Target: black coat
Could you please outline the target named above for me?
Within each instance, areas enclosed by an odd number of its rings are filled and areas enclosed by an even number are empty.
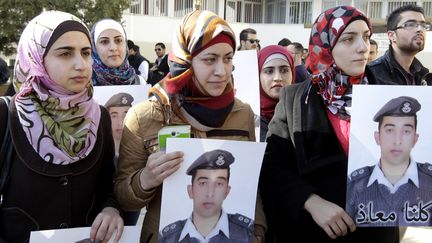
[[[399,65],[394,56],[394,52],[390,44],[389,48],[385,54],[372,62],[368,64],[368,67],[374,76],[375,76],[376,84],[383,85],[432,85],[432,74],[429,74],[429,70],[422,65],[418,59],[414,58],[413,62],[410,68],[413,75],[409,74]]]
[[[28,141],[20,122],[13,102],[11,102],[12,112],[10,113],[11,125],[10,129],[14,148],[10,178],[3,196],[3,202],[0,209],[0,237],[10,243],[15,242],[28,242],[31,231],[40,230],[90,226],[98,213],[105,207],[112,207],[119,208],[117,203],[113,196],[114,146],[111,131],[111,124],[109,115],[105,108],[101,107],[101,119],[97,136],[97,141],[93,149],[86,158],[69,165],[56,165],[45,162],[36,152]],[[0,137],[4,136],[5,121],[0,118]],[[4,104],[0,100],[0,114],[6,111]]]
[[[276,107],[274,116],[269,125],[269,135],[260,177],[259,185],[269,229],[274,238],[269,242],[294,242],[298,243],[325,242],[370,242],[391,243],[398,242],[399,237],[397,228],[360,228],[344,237],[339,237],[337,241],[332,241],[327,235],[314,221],[309,213],[304,208],[304,203],[312,193],[345,208],[347,177],[347,166],[348,160],[334,132],[331,124],[327,116],[322,97],[318,95],[316,86],[311,86],[310,80],[304,82],[285,87],[281,90],[279,102]],[[370,77],[369,82],[374,82]]]

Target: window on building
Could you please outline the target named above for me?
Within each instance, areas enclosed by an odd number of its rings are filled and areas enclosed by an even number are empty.
[[[261,0],[247,0],[249,1],[244,1],[244,8],[245,6],[244,13],[244,17],[242,22],[251,23],[261,23],[262,21],[262,5]]]
[[[257,23],[262,23],[262,12],[263,14],[262,0],[227,0],[226,3],[225,8],[226,20],[229,22],[236,22]]]
[[[425,18],[426,16],[428,17],[432,16],[432,1],[424,1],[422,6],[424,10]]]
[[[352,5],[352,1],[350,0],[323,0],[322,3],[322,11],[324,11],[331,8],[338,6],[348,5]]]
[[[365,14],[371,19],[379,19],[384,18],[380,15],[382,15],[382,2],[375,1],[355,0],[354,2],[354,6]]]
[[[388,13],[390,13],[396,9],[402,6],[409,5],[415,5],[418,3],[415,1],[389,1],[388,4]]]
[[[142,1],[140,0],[131,0],[130,3],[130,13],[135,14],[142,14],[141,7]]]
[[[297,1],[291,1],[293,2],[289,2],[289,24],[307,24],[312,23],[312,1],[301,1],[303,2]]]
[[[265,23],[285,23],[286,15],[286,0],[267,0],[266,3]]]
[[[211,11],[215,13],[218,13],[218,0],[201,0],[201,9]]]
[[[174,0],[174,16],[176,17],[180,17],[180,18],[184,16],[188,13],[193,11],[194,9],[194,0]]]

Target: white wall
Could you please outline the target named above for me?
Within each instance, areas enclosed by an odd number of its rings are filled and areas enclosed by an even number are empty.
[[[154,52],[154,44],[158,42],[162,42],[166,44],[169,51],[173,36],[173,35],[177,30],[181,20],[180,18],[146,16],[138,15],[124,14],[122,21],[127,33],[128,38],[132,40],[141,47],[141,52],[145,57],[151,61],[155,60],[156,56]],[[299,42],[306,47],[309,41],[310,29],[305,29],[303,25],[271,24],[256,24],[234,23],[229,24],[236,34],[236,41],[239,42],[239,33],[246,28],[253,28],[257,31],[262,47],[273,44],[277,44],[282,38],[287,38],[292,41]]]

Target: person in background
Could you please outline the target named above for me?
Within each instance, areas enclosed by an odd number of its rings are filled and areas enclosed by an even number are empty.
[[[368,59],[368,63],[372,61],[376,60],[378,53],[378,44],[375,40],[371,39],[370,40],[370,49]]]
[[[128,61],[131,66],[135,69],[136,74],[138,74],[141,80],[140,83],[144,83],[148,81],[149,79],[149,74],[152,72],[149,72],[149,68],[150,64],[148,60],[144,57],[141,54],[138,46],[134,44],[134,42],[130,40],[127,40],[128,52],[129,56],[128,57]]]
[[[287,47],[292,43],[288,38],[284,38],[282,39],[278,42],[279,47],[280,46]]]
[[[408,85],[430,85],[432,81],[431,75],[429,75],[429,69],[423,66],[419,60],[415,57],[417,53],[421,52],[424,48],[426,40],[426,31],[430,30],[430,26],[425,20],[423,8],[413,5],[406,5],[398,8],[391,12],[387,20],[387,35],[390,41],[389,49],[385,53],[385,54],[374,61],[368,64],[370,69],[376,78],[377,84]]]
[[[248,29],[243,29],[240,33],[239,37],[240,41],[240,45],[238,49],[239,51],[244,50],[256,50],[260,41],[261,40],[257,39],[257,34],[256,30],[251,28],[246,28]]]
[[[115,235],[115,242],[119,242],[123,229],[123,221],[119,212],[119,206],[113,195],[114,150],[109,113],[93,99],[91,43],[89,31],[82,21],[70,14],[57,11],[46,11],[32,19],[26,26],[20,38],[17,48],[17,60],[15,68],[16,81],[21,90],[11,99],[10,110],[0,101],[0,115],[10,111],[10,124],[9,128],[13,145],[8,182],[2,192],[2,201],[0,217],[0,242],[28,242],[32,231],[91,226],[89,237],[93,242],[107,242]],[[0,119],[0,139],[5,137],[6,119]]]
[[[261,171],[259,186],[268,223],[269,229],[274,235],[274,242],[293,242],[300,243],[321,242],[343,242],[352,243],[373,241],[383,243],[391,243],[398,242],[398,228],[356,228],[353,220],[344,209],[346,200],[347,170],[348,161],[351,96],[353,84],[365,84],[374,82],[373,77],[365,68],[369,51],[369,41],[372,31],[368,18],[352,6],[339,6],[327,10],[320,14],[312,26],[309,45],[310,56],[306,65],[312,75],[311,80],[282,88],[273,117],[269,124],[266,149]]]
[[[165,77],[169,72],[168,58],[168,54],[166,52],[166,47],[164,43],[158,42],[160,43],[156,43],[155,48],[154,50],[157,56],[157,59],[156,59],[154,64],[150,70],[152,72],[152,76],[150,81],[149,83],[153,86]]]
[[[303,82],[304,81],[308,79],[310,75],[305,66],[302,62],[302,57],[304,48],[303,47],[300,43],[296,42],[291,42],[293,43],[289,44],[287,48],[293,57],[294,61],[296,78],[295,83]]]
[[[92,40],[93,74],[92,80],[95,86],[104,85],[123,85],[140,84],[140,79],[133,67],[129,64],[128,59],[126,34],[120,23],[112,19],[104,19],[95,23],[91,31]]]
[[[184,17],[174,37],[172,51],[170,58],[170,74],[150,89],[150,98],[132,107],[125,118],[125,127],[121,141],[119,161],[115,182],[115,193],[124,209],[131,210],[138,210],[146,206],[147,210],[144,220],[141,235],[141,243],[156,242],[159,230],[162,185],[163,181],[178,169],[184,158],[184,153],[180,151],[167,153],[159,151],[158,132],[163,126],[180,125],[191,125],[191,137],[248,141],[255,141],[254,115],[250,106],[235,98],[232,77],[233,66],[232,61],[236,45],[234,32],[224,20],[212,12],[206,11],[194,11]],[[255,213],[254,242],[263,242],[266,225],[259,196]]]
[[[271,45],[264,48],[258,55],[258,66],[260,82],[260,141],[264,143],[268,129],[268,125],[274,114],[274,110],[279,98],[280,90],[285,86],[292,84],[295,77],[294,66],[294,62],[292,57],[289,53],[286,48],[278,45]]]

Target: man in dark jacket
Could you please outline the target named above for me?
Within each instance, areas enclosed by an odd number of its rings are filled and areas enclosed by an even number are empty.
[[[389,16],[387,20],[387,32],[390,43],[389,49],[383,56],[368,64],[370,69],[376,78],[377,84],[412,85],[432,85],[432,78],[428,69],[423,66],[419,60],[415,58],[415,55],[424,49],[426,35],[426,31],[430,29],[430,25],[426,24],[424,14],[423,8],[412,5],[406,5],[394,10]]]
[[[148,82],[150,73],[149,70],[150,62],[144,57],[140,54],[139,47],[135,45],[133,41],[129,40],[127,41],[128,49],[128,55],[129,53],[128,60],[129,64],[134,68],[136,73],[141,76],[144,80]]]

